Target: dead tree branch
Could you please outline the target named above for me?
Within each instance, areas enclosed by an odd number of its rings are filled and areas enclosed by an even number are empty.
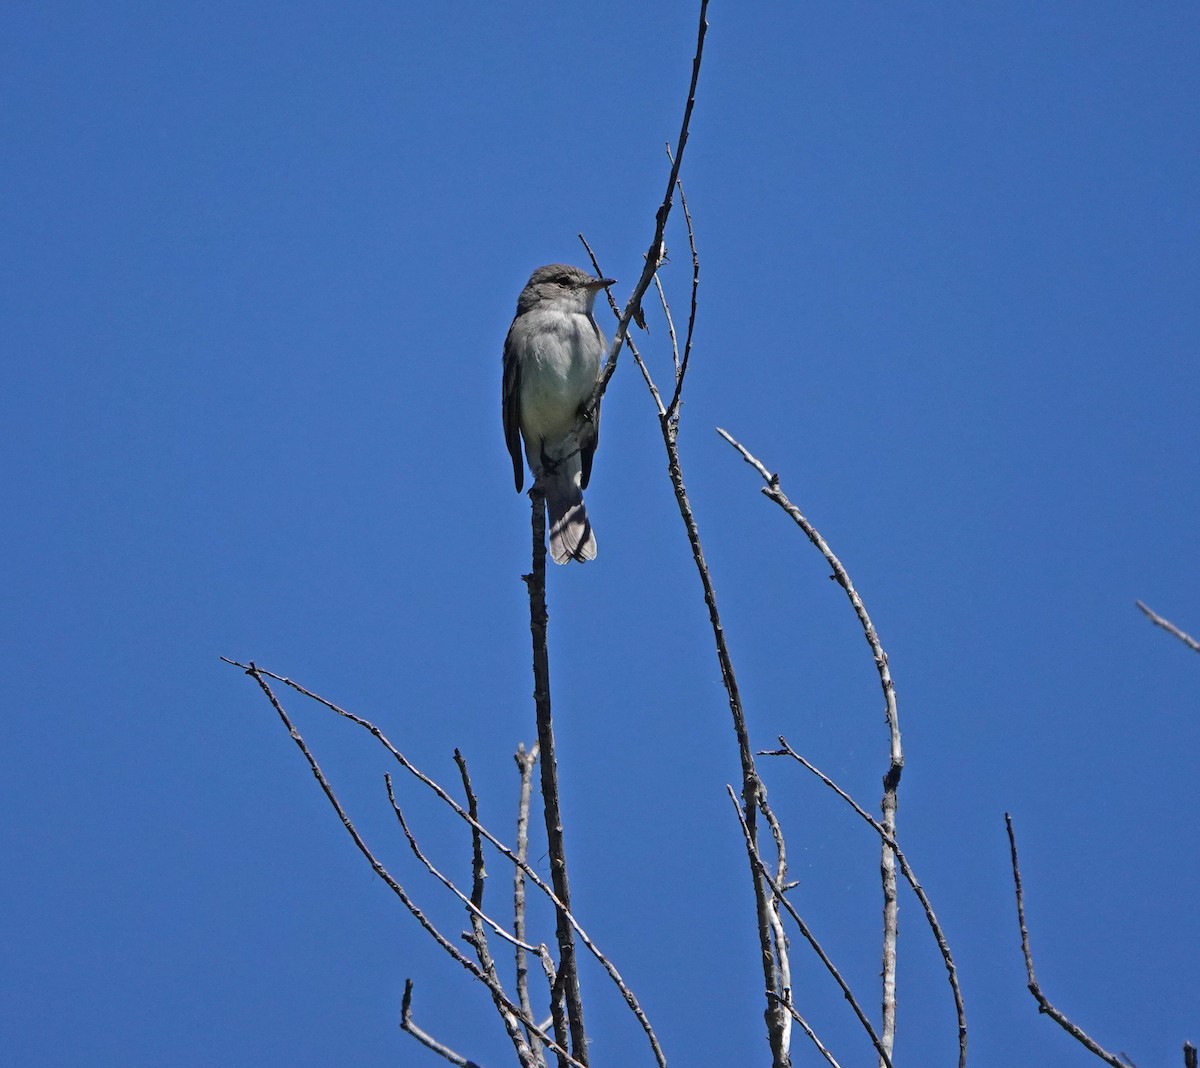
[[[552,883],[559,905],[556,915],[556,929],[559,953],[558,976],[566,1003],[572,1055],[584,1064],[588,1062],[587,1043],[573,929],[565,915],[570,911],[570,896],[553,727],[547,640],[548,613],[546,605],[546,517],[543,491],[539,479],[529,493],[532,504],[532,572],[524,577],[529,595],[536,720],[540,754],[541,788]]]
[[[434,1038],[415,1024],[412,1020],[411,1006],[413,983],[411,979],[407,979],[402,999],[400,1027],[419,1042],[452,1064],[464,1068],[482,1068],[477,1063],[462,1056]]]
[[[514,871],[513,906],[514,914],[514,933],[517,939],[516,948],[516,987],[519,1004],[527,1017],[534,1018],[529,995],[527,954],[525,946],[526,915],[525,877],[521,867],[515,866]],[[528,753],[521,744],[514,757],[520,774],[520,786],[517,823],[517,856],[522,862],[526,861],[528,853],[528,821],[532,789],[532,771],[538,757],[539,747],[535,744]],[[541,1066],[545,1064],[540,1048],[534,1048]],[[560,1041],[566,1041],[566,1035],[560,1037]]]
[[[1022,949],[1027,972],[1028,988],[1038,1005],[1039,1012],[1047,1015],[1090,1052],[1114,1068],[1134,1068],[1131,1062],[1105,1050],[1050,1002],[1043,993],[1035,975],[1028,931],[1025,916],[1023,890],[1012,818],[1007,812],[1005,818],[1009,841]]]
[[[1173,635],[1194,651],[1200,653],[1200,642],[1183,631],[1167,620],[1156,613],[1139,599],[1135,604],[1147,617],[1153,623]]]

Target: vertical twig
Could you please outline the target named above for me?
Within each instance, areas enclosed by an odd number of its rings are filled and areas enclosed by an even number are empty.
[[[538,748],[536,744],[527,752],[522,743],[514,756],[521,776],[518,809],[516,854],[522,864],[526,862],[528,853],[528,820],[532,789],[532,769],[537,760]],[[526,900],[524,872],[519,864],[514,869],[513,901],[514,905],[514,933],[520,942],[526,941]],[[527,1018],[534,1018],[528,988],[528,970],[527,953],[524,945],[516,945],[516,986],[518,1002]],[[540,1046],[534,1046],[534,1051],[540,1065],[544,1065],[545,1061]],[[566,1036],[560,1036],[560,1041],[566,1041]]]
[[[1006,813],[1005,818],[1009,841],[1022,949],[1027,972],[1028,988],[1038,1005],[1039,1012],[1047,1015],[1088,1050],[1114,1068],[1134,1068],[1130,1062],[1105,1050],[1059,1010],[1045,997],[1035,976],[1029,936],[1025,918],[1023,890],[1012,820],[1010,814]]]
[[[482,910],[486,875],[482,845],[482,838],[476,827],[472,825],[472,888],[471,901],[476,910]],[[479,819],[477,798],[473,789],[465,759],[459,749],[455,748],[453,757],[459,769],[468,803],[468,812],[472,820],[478,823]]]
[[[793,1009],[793,996],[789,944],[780,912],[780,902],[788,888],[787,877],[787,858],[785,841],[781,826],[767,800],[765,786],[759,793],[759,808],[769,827],[775,844],[777,861],[771,880],[773,895],[769,902],[769,914],[779,986],[778,993],[779,1002],[789,1012],[781,1027],[780,1043],[783,1049],[790,1052],[791,1038],[791,1020],[795,1019],[805,1026]]]
[[[685,220],[692,263],[692,277],[690,291],[689,315],[682,360],[676,360],[676,385],[668,410],[677,414],[681,400],[683,382],[687,372],[692,350],[698,303],[698,290],[700,278],[700,264],[695,239],[695,233],[692,219],[681,180],[677,179],[676,183]],[[672,155],[668,146],[668,158]]]
[[[548,617],[545,592],[546,543],[544,494],[539,479],[529,493],[532,504],[532,572],[523,577],[529,592],[535,703],[544,813],[552,884],[561,907],[556,909],[556,930],[559,952],[558,978],[566,1004],[573,1057],[584,1064],[588,1063],[586,1030],[584,1024],[573,928],[566,914],[570,907],[570,895],[561,811],[552,716],[547,639]]]

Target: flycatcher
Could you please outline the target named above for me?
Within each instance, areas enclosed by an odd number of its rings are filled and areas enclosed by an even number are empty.
[[[555,563],[592,560],[596,555],[596,541],[584,504],[582,490],[588,486],[599,429],[599,405],[577,433],[575,424],[597,381],[607,343],[592,314],[597,291],[615,283],[615,279],[598,279],[575,267],[555,263],[535,270],[519,296],[515,316],[504,343],[502,407],[506,443],[512,458],[517,492],[523,488],[524,470],[521,453],[521,438],[531,471],[544,490],[550,526],[550,553]]]

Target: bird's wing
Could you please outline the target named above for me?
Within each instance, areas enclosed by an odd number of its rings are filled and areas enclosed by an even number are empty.
[[[598,401],[591,417],[590,425],[585,428],[580,440],[581,474],[581,488],[588,488],[593,461],[599,438],[601,405]],[[601,361],[603,358],[606,347],[605,338],[594,318],[589,316],[591,326],[599,347]]]
[[[515,487],[518,493],[522,490],[524,478],[524,461],[522,453],[520,434],[520,363],[516,351],[513,327],[510,327],[504,346],[503,361],[502,414],[506,443],[513,462]]]
[[[598,402],[592,414],[589,426],[585,427],[580,443],[581,473],[581,488],[587,488],[589,481],[595,452],[597,447],[600,427],[600,411],[601,407]]]

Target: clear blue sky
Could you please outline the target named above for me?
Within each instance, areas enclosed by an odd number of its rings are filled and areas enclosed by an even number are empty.
[[[511,1056],[484,993],[434,949],[356,854],[255,686],[217,658],[254,659],[376,720],[414,760],[448,783],[456,744],[470,757],[486,818],[511,838],[516,742],[533,740],[526,601],[528,501],[514,494],[499,419],[500,348],[520,286],[539,263],[582,260],[581,230],[626,294],[642,265],[695,44],[692,4],[18,3],[0,13],[3,438],[3,1001],[0,1043],[14,1065],[438,1065],[395,1027],[404,977],[415,978],[418,1021],[487,1066]],[[1017,818],[1039,974],[1049,995],[1101,1041],[1147,1067],[1180,1064],[1179,1043],[1200,1038],[1197,782],[1199,657],[1140,617],[1135,598],[1199,633],[1200,9],[1194,4],[716,4],[684,175],[702,256],[701,314],[681,436],[685,465],[756,741],[789,740],[873,807],[887,760],[881,701],[865,642],[822,560],[758,492],[758,478],[712,432],[725,425],[771,467],[849,567],[890,653],[906,747],[901,833],[958,955],[978,1068],[1096,1064],[1037,1012],[1024,987],[1003,829],[1006,809]],[[578,912],[645,1003],[674,1065],[764,1064],[748,875],[723,785],[737,777],[736,753],[700,596],[645,388],[626,358],[610,388],[589,499],[599,559],[551,572],[552,664]],[[768,765],[768,785],[789,836],[799,907],[872,1006],[878,962],[877,843],[796,767]],[[384,801],[379,755],[350,726],[294,708],[379,853],[453,935],[466,922],[408,856]],[[909,896],[902,903],[898,1064],[951,1064],[954,1020],[935,952]],[[596,1065],[643,1064],[640,1034],[599,972],[585,975]],[[796,995],[846,1066],[870,1061],[839,997],[798,949]],[[407,784],[401,796],[439,863],[462,875],[468,841]],[[664,279],[679,311],[691,267],[677,226]],[[661,378],[669,375],[664,329],[655,324],[643,348]],[[490,901],[502,913],[510,872],[492,859]]]

